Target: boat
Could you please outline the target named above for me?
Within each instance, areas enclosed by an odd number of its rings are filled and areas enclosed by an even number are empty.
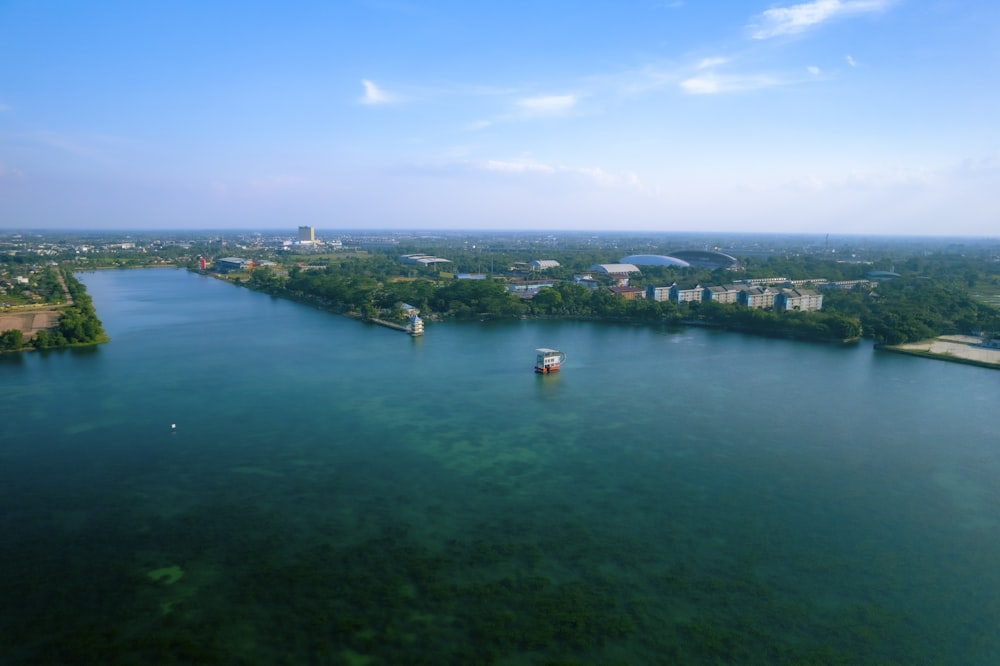
[[[545,374],[560,370],[562,364],[566,358],[566,354],[558,350],[545,348],[536,349],[537,356],[534,368],[535,372]]]

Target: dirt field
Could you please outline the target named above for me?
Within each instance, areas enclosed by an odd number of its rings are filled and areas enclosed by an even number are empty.
[[[942,336],[933,340],[895,346],[890,349],[905,352],[919,352],[940,357],[944,360],[962,359],[975,362],[1000,366],[1000,349],[993,349],[982,346],[980,338],[972,336],[950,335],[952,336]]]
[[[61,272],[56,273],[63,292],[64,302],[58,307],[37,305],[25,306],[20,306],[9,312],[0,312],[0,332],[13,329],[20,329],[24,335],[25,341],[33,338],[39,330],[52,329],[57,326],[62,309],[73,305],[73,300]]]
[[[58,322],[61,311],[53,309],[22,311],[0,313],[0,331],[19,329],[23,332],[25,340],[33,338],[38,330],[54,328]]]

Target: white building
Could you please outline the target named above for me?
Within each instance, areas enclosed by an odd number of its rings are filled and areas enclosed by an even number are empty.
[[[822,309],[823,296],[814,290],[795,287],[796,288],[784,288],[775,296],[774,303],[775,309],[782,310],[817,311]]]
[[[639,273],[640,271],[634,264],[599,264],[589,268],[588,270],[612,276],[627,276],[633,273]]]

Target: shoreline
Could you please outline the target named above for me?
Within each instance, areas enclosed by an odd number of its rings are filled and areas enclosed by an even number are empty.
[[[973,336],[953,335],[945,335],[929,340],[899,345],[877,345],[875,349],[896,353],[993,369],[1000,370],[1000,349],[984,347],[979,338]]]
[[[1000,349],[985,348],[977,336],[945,335],[931,340],[900,345],[875,345],[873,349],[937,360],[948,361],[992,369],[1000,369]],[[813,338],[774,331],[752,330],[720,323],[687,319],[670,321],[662,320],[657,323],[683,327],[688,326],[714,329],[745,335],[819,344],[849,346],[859,343],[863,336],[844,339],[836,338]],[[246,287],[261,293],[266,293],[275,298],[284,298],[360,321],[366,321],[357,314],[310,294],[290,292],[283,289],[276,290],[256,288],[209,272],[195,271],[227,282],[232,285]],[[566,317],[547,315],[520,315],[520,319],[544,320],[549,319],[565,319],[579,321],[611,321],[641,325],[655,322],[596,317]],[[380,321],[370,321],[375,324],[388,325]]]

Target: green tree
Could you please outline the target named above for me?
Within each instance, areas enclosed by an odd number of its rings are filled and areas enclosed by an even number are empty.
[[[23,332],[19,329],[10,329],[0,333],[0,350],[20,350],[24,345],[24,339]]]

